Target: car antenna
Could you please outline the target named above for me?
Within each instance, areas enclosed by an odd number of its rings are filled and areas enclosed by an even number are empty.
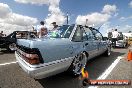
[[[99,29],[105,24],[101,24],[103,25],[99,26],[97,30],[99,31]]]

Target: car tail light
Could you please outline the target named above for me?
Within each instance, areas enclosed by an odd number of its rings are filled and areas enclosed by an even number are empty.
[[[36,54],[25,54],[25,58],[28,63],[31,64],[39,64],[40,63],[39,56]]]
[[[18,50],[17,48],[17,53],[27,62],[32,65],[43,63],[43,60],[41,55],[40,54],[39,50],[35,48],[29,48],[17,46]]]

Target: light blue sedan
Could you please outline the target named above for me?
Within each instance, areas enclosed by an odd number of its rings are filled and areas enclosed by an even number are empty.
[[[17,42],[17,49],[15,53],[16,58],[21,68],[28,74],[32,77],[36,79],[40,79],[54,75],[68,70],[69,71],[73,74],[75,75],[79,75],[81,73],[81,69],[84,67],[85,67],[87,60],[88,60],[101,54],[103,54],[107,56],[109,56],[111,51],[111,48],[108,42],[104,40],[102,34],[97,30],[91,27],[84,26],[78,25],[72,24],[74,25],[64,25],[59,28],[57,29],[59,30],[51,31],[48,34],[48,35],[43,38],[39,39],[40,38],[30,39],[18,39]]]

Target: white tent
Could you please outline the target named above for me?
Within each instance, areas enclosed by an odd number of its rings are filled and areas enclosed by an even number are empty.
[[[132,33],[124,33],[122,34],[128,37],[128,38],[131,37],[132,37]]]

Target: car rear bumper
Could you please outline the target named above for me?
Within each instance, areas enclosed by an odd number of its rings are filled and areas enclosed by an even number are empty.
[[[124,47],[124,44],[126,43],[116,43],[116,46],[119,47]]]
[[[23,70],[31,77],[36,79],[40,79],[48,77],[56,74],[67,70],[71,64],[71,63],[73,59],[68,59],[65,61],[63,61],[59,63],[54,63],[50,64],[52,63],[48,64],[38,65],[39,66],[35,65],[32,67],[19,56],[20,55],[15,52],[16,60],[17,58],[18,63]]]

